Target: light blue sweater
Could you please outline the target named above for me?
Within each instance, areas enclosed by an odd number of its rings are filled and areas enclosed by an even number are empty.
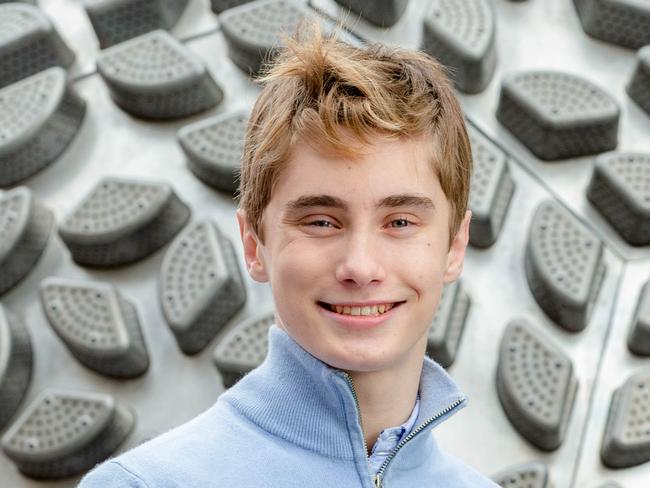
[[[275,324],[269,331],[269,350],[265,361],[219,397],[213,406],[192,420],[97,467],[82,480],[80,488],[144,487],[169,488],[175,487],[256,488],[360,487],[407,488],[432,487],[459,488],[496,488],[495,484],[438,447],[430,430],[466,405],[466,400],[443,369],[425,356],[420,383],[420,405],[414,429],[385,461],[377,479],[370,471],[356,397],[347,373],[330,367],[307,352]]]

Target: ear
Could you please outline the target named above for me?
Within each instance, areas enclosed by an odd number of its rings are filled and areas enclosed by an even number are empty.
[[[457,232],[452,241],[447,257],[446,269],[443,280],[445,284],[455,281],[459,276],[462,271],[465,253],[469,237],[469,227],[471,219],[471,211],[467,210],[465,215]]]
[[[236,214],[243,246],[244,256],[248,273],[256,281],[261,282],[265,282],[269,281],[268,275],[261,254],[263,244],[259,240],[248,220],[243,209],[238,209]]]

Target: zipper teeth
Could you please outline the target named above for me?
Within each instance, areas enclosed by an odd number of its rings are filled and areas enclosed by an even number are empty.
[[[355,403],[357,407],[359,422],[362,428],[362,437],[364,448],[364,454],[368,457],[367,453],[368,451],[367,444],[365,438],[363,434],[363,429],[361,415],[360,408],[357,395],[352,381],[349,375],[344,372],[343,374],[347,383],[350,387]]]
[[[431,423],[454,409],[464,401],[466,397],[461,397],[453,403],[427,420],[410,433],[407,437],[401,440],[393,451],[389,455],[381,466],[377,474],[376,486],[381,486],[381,479],[388,465],[404,444],[414,437]]]

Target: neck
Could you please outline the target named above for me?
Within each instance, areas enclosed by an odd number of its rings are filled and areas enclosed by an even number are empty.
[[[405,359],[389,368],[378,371],[362,372],[348,371],[355,387],[359,403],[362,425],[369,455],[381,431],[388,428],[400,425],[409,419],[415,405],[422,369],[424,352],[426,345],[426,336],[423,347],[416,345]]]

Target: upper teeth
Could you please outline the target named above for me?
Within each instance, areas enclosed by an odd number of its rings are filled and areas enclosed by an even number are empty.
[[[333,305],[334,310],[338,313],[342,314],[355,315],[357,316],[362,315],[366,316],[369,315],[377,315],[386,312],[394,306],[393,302],[388,304],[384,304],[369,306],[358,307],[354,306],[347,306]]]

